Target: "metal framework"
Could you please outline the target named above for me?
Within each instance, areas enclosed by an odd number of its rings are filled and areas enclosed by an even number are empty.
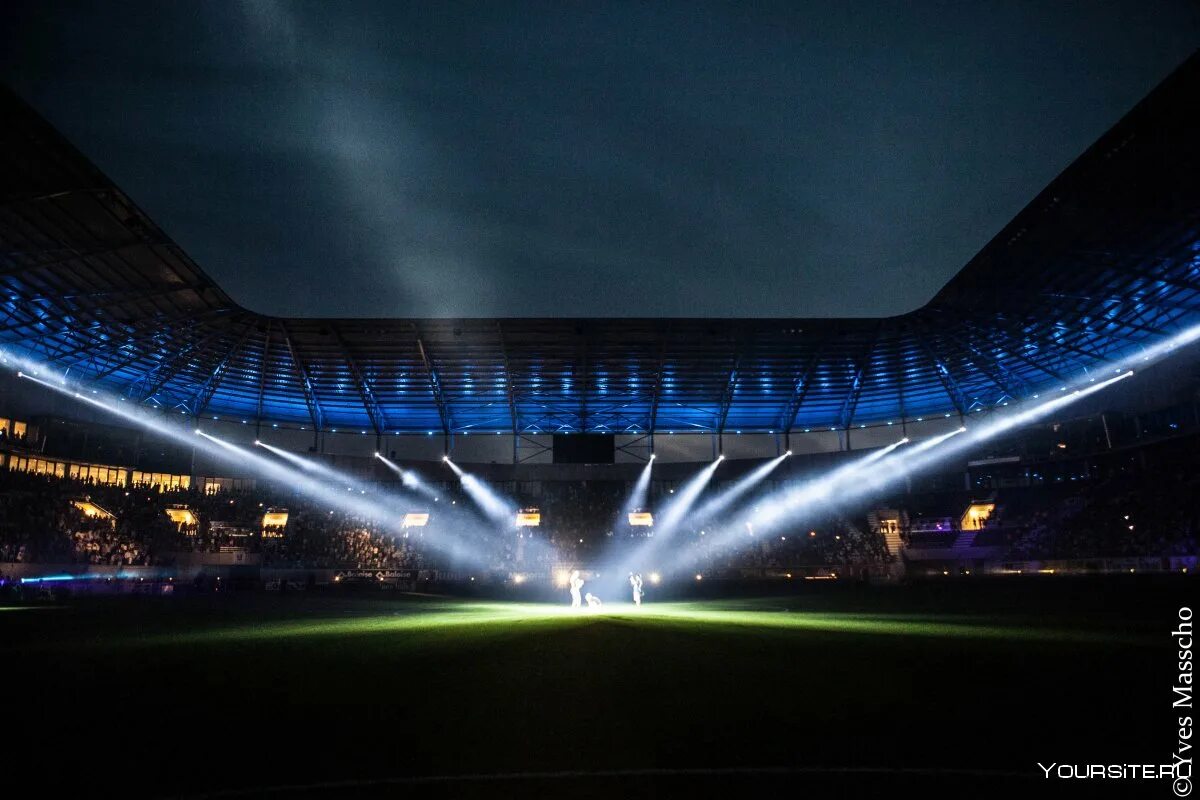
[[[970,413],[1078,376],[1200,321],[1200,110],[1200,54],[1190,59],[1046,188],[923,308],[886,319],[282,319],[257,314],[238,305],[107,178],[16,96],[0,89],[0,290],[0,344],[129,398],[189,414],[309,429],[450,436],[499,430],[523,442],[538,434],[588,431],[652,438],[656,432],[723,434],[837,430]]]

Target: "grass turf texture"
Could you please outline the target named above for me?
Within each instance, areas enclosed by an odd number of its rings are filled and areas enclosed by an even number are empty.
[[[416,777],[422,796],[571,794],[585,796],[758,786],[783,781],[797,788],[913,780],[916,787],[1039,785],[1036,763],[1152,762],[1171,749],[1172,626],[1179,590],[1075,583],[1081,595],[1024,591],[980,597],[945,589],[862,595],[839,593],[730,602],[687,602],[576,613],[557,606],[412,598],[397,600],[245,596],[74,601],[35,613],[0,614],[0,633],[9,679],[10,757],[61,789],[91,786],[100,774],[133,796],[182,795],[252,787],[324,784],[321,795],[394,793]],[[456,777],[525,776],[461,781]]]

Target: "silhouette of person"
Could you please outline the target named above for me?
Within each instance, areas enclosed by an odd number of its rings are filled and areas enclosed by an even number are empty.
[[[582,603],[581,598],[581,592],[584,582],[578,570],[574,570],[571,574],[569,583],[571,598],[571,605],[574,609],[580,607]]]
[[[643,593],[643,580],[641,575],[631,573],[629,579],[632,589],[633,601],[636,607],[641,605]]]

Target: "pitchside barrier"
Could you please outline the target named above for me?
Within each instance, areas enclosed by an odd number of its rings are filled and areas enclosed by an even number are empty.
[[[907,573],[910,577],[982,574],[990,576],[1022,575],[1107,575],[1148,573],[1163,574],[1191,574],[1195,572],[1198,560],[1197,556],[1166,556],[1158,557],[1090,558],[1046,560],[996,561],[947,560],[941,563],[929,561],[908,564]]]
[[[149,587],[184,587],[221,584],[235,589],[264,588],[274,591],[301,590],[322,586],[378,584],[382,587],[409,590],[434,584],[491,587],[535,587],[561,584],[557,572],[455,571],[398,569],[346,569],[291,567],[268,567],[207,561],[178,564],[169,567],[145,566],[0,562],[0,578],[9,583],[77,588],[119,583],[122,591],[157,591]],[[1195,574],[1197,556],[1169,556],[980,562],[956,561],[874,565],[777,566],[700,572],[705,581],[781,582],[846,581],[893,582],[900,578],[1041,575]],[[691,574],[664,576],[664,583],[688,580]],[[580,569],[586,580],[596,573]]]

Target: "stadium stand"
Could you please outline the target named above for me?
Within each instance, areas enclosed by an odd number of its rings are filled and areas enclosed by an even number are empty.
[[[683,569],[761,578],[785,570],[822,567],[849,575],[859,569],[923,561],[969,564],[1055,560],[1196,557],[1200,509],[1183,499],[1195,496],[1200,472],[1194,431],[1128,451],[1102,451],[1076,456],[1094,464],[1087,478],[977,491],[896,491],[842,508],[834,501],[799,513],[781,529],[759,540],[714,546],[715,533],[728,519],[688,517],[672,545]],[[423,544],[456,523],[430,503],[427,525],[400,532],[387,521],[333,511],[284,486],[211,491],[192,486],[100,481],[87,477],[34,473],[12,468],[0,470],[0,563],[176,567],[182,564],[237,563],[262,567],[335,570],[454,570],[454,562]],[[647,532],[617,518],[629,486],[620,480],[527,482],[518,496],[526,509],[537,508],[539,527],[501,529],[489,546],[489,569],[547,574],[562,564],[583,565],[643,541]],[[440,503],[469,506],[471,499],[451,483],[439,487]],[[549,543],[553,558],[522,546],[527,535]],[[669,502],[669,482],[652,491],[651,505]],[[889,518],[898,520],[899,549],[889,546]],[[973,506],[992,509],[980,522],[967,513]],[[763,485],[762,495],[778,487]]]
[[[324,438],[344,429],[402,449],[436,436],[439,457],[474,432],[511,437],[512,465],[478,470],[508,498],[540,515],[537,528],[498,527],[475,546],[494,570],[554,570],[557,562],[586,563],[603,550],[633,548],[647,534],[616,519],[632,480],[628,465],[559,475],[532,471],[518,449],[538,435],[623,436],[600,449],[628,453],[631,440],[648,451],[677,430],[711,438],[714,458],[731,436],[756,432],[780,453],[808,431],[826,432],[837,446],[803,462],[814,473],[864,448],[864,427],[896,439],[934,420],[949,428],[1112,371],[1112,364],[1191,331],[1198,321],[1199,121],[1193,107],[1200,76],[1200,54],[1191,58],[1050,184],[925,306],[893,319],[721,319],[281,319],[241,308],[114,184],[14,94],[0,90],[5,129],[1,151],[0,278],[5,290],[0,359],[15,374],[31,362],[70,376],[79,399],[97,393],[193,427],[226,424],[254,434],[291,431],[312,440],[309,456],[325,459]],[[955,464],[871,498],[810,507],[752,546],[713,545],[723,519],[686,520],[671,546],[696,565],[754,572],[809,566],[837,568],[1038,559],[1194,556],[1196,515],[1186,497],[1198,471],[1190,449],[1200,426],[1193,374],[1168,403],[1050,423],[984,444],[965,467]],[[397,514],[431,512],[425,527],[409,529],[315,501],[312,496],[244,474],[201,472],[193,446],[155,444],[153,436],[1,407],[0,555],[9,563],[70,563],[133,568],[203,563],[334,569],[457,570],[454,557],[427,544],[456,534],[454,517],[429,508],[393,504]],[[356,474],[387,493],[380,466],[365,458]],[[794,463],[760,488],[765,493],[805,475]],[[443,502],[468,504],[457,482],[438,480]],[[680,481],[655,477],[651,506]],[[269,509],[287,509],[287,521],[263,522]]]

